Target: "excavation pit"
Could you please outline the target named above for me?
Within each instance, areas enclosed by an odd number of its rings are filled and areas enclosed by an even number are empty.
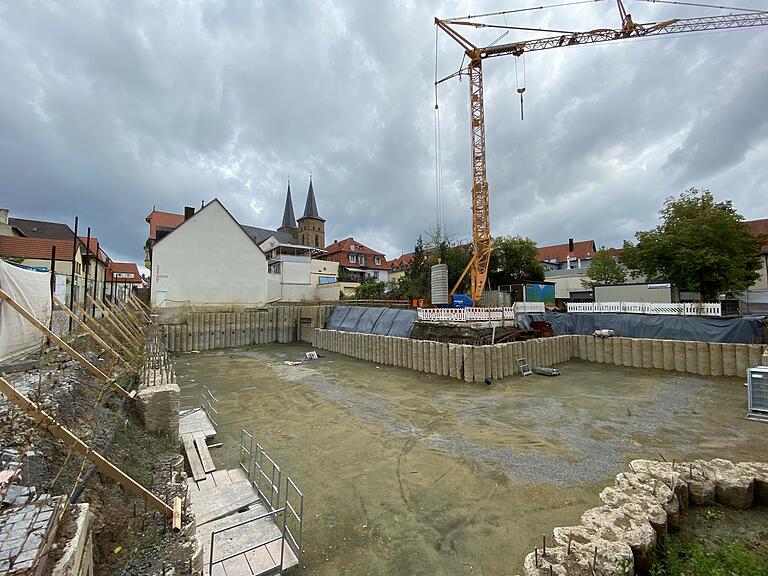
[[[598,495],[633,458],[672,459],[716,458],[768,461],[765,424],[746,420],[746,394],[741,379],[700,377],[648,369],[608,366],[576,360],[557,365],[562,376],[508,377],[489,386],[377,364],[321,351],[325,358],[295,365],[283,364],[301,359],[308,346],[291,344],[183,355],[175,358],[182,405],[198,404],[203,384],[220,400],[219,437],[224,446],[212,453],[219,466],[235,464],[241,427],[254,432],[257,441],[285,467],[306,493],[303,566],[305,574],[521,574],[524,557],[555,527],[577,524],[584,510],[599,505]]]

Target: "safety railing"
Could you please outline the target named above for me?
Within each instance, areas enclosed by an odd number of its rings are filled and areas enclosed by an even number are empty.
[[[218,430],[218,422],[219,412],[218,408],[219,404],[219,400],[213,395],[207,386],[203,385],[203,391],[201,395],[201,407],[213,424],[214,428]]]
[[[286,508],[271,510],[263,514],[236,524],[212,531],[210,538],[210,550],[208,570],[209,575],[213,575],[213,567],[236,557],[256,550],[260,548],[266,548],[271,544],[280,540],[280,555],[279,560],[274,566],[259,572],[259,576],[265,576],[271,574],[278,574],[282,572],[285,561],[285,547],[286,541],[285,537],[286,529]],[[214,558],[215,542],[217,536],[223,533],[264,519],[269,517],[272,519],[279,528],[281,520],[282,522],[282,528],[276,536],[261,541],[245,549],[238,549],[234,552],[220,558]]]
[[[594,302],[592,303],[567,303],[567,309],[569,313],[624,313],[647,314],[676,315],[717,316],[722,316],[722,307],[720,303],[657,303],[635,302]]]
[[[209,558],[209,574],[214,566],[234,557],[269,545],[277,541],[281,541],[280,561],[273,567],[259,574],[276,574],[282,571],[285,561],[285,546],[289,546],[297,560],[301,559],[303,528],[304,495],[293,480],[286,475],[283,481],[281,467],[267,454],[249,431],[241,429],[239,449],[239,465],[257,492],[260,501],[268,511],[266,513],[232,526],[215,531],[211,535],[211,552]],[[214,558],[214,545],[216,536],[228,530],[267,518],[271,517],[275,524],[279,528],[280,534],[260,542],[246,549],[239,550],[221,558]]]
[[[511,307],[496,307],[482,308],[478,307],[462,308],[418,308],[418,321],[433,322],[470,322],[500,320],[513,320],[516,314],[523,313],[545,313],[545,306],[543,302],[517,302]]]

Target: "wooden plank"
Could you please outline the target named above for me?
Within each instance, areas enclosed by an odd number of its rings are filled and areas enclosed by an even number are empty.
[[[102,311],[102,313],[115,327],[119,329],[122,334],[127,337],[129,341],[133,341],[136,345],[141,345],[141,340],[126,327],[121,320],[97,299],[86,293],[87,298]]]
[[[117,346],[129,357],[135,360],[136,354],[131,350],[122,342],[112,334],[113,333],[100,323],[77,303],[75,301],[74,305],[77,311],[83,315],[85,322],[100,330],[105,336]]]
[[[172,517],[173,513],[173,508],[167,505],[164,501],[142,486],[123,472],[108,460],[95,451],[44,411],[18,391],[9,383],[0,376],[0,392],[20,408],[38,425],[68,446],[75,452],[91,461],[99,470],[117,482],[126,489],[144,500],[167,516]]]
[[[199,454],[203,469],[205,473],[213,472],[216,468],[205,441],[205,436],[194,438],[194,443]]]
[[[196,481],[204,479],[206,475],[194,444],[194,441],[190,434],[186,434],[182,436],[183,444],[193,477]]]
[[[110,385],[119,393],[127,398],[133,398],[133,396],[118,384],[110,379],[110,377],[97,368],[44,325],[37,320],[32,314],[19,304],[11,297],[0,288],[0,298],[9,305],[44,334],[72,357],[82,366],[92,374],[104,382],[110,381]]]
[[[249,482],[223,485],[207,490],[202,490],[196,493],[191,492],[190,497],[196,517],[196,523],[198,527],[208,522],[214,521],[234,513],[241,509],[258,504],[258,496]]]
[[[99,336],[88,326],[62,302],[54,295],[53,298],[53,302],[71,318],[74,320],[81,329],[92,337],[105,351],[124,364],[129,369],[133,371],[133,367],[129,364]]]
[[[239,468],[227,470],[227,474],[228,474],[232,483],[240,482],[248,479],[245,473],[241,468],[237,467]]]
[[[214,470],[212,474],[214,481],[217,487],[228,485],[233,483],[227,471],[223,470]]]
[[[216,431],[212,423],[205,412],[202,408],[197,408],[185,413],[180,414],[179,425],[179,435],[202,433],[207,439],[216,435]]]
[[[174,497],[173,506],[172,529],[175,533],[176,532],[180,531],[181,527],[182,513],[182,501],[181,497]]]

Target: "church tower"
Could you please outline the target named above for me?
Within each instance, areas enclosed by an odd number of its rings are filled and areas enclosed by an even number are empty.
[[[319,216],[312,181],[311,175],[303,217],[298,219],[298,238],[300,243],[304,245],[322,249],[326,247],[324,231],[325,220]]]
[[[288,185],[283,217],[281,226],[278,229],[279,232],[284,232],[290,234],[297,243],[300,240],[299,229],[296,222],[292,201],[290,185],[290,180]]]

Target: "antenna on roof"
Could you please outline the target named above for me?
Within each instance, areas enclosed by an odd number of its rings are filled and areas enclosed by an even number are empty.
[[[204,200],[201,200],[201,208],[205,207],[204,206]]]

